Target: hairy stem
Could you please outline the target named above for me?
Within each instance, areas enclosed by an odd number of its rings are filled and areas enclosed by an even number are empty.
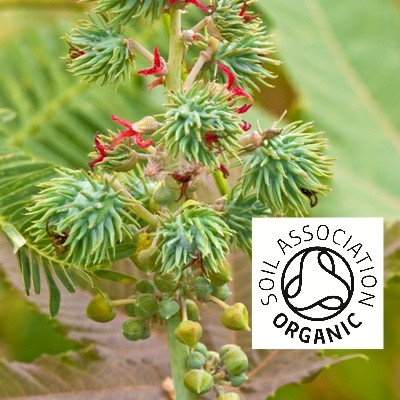
[[[168,337],[168,343],[170,354],[170,358],[172,377],[173,378],[175,395],[176,400],[198,400],[199,397],[195,394],[188,391],[184,385],[184,377],[187,370],[186,365],[186,360],[189,354],[189,348],[185,345],[176,339],[174,331],[181,321],[181,319],[178,315],[177,317],[171,318],[167,321]]]

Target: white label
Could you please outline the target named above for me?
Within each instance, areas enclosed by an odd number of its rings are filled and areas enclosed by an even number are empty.
[[[252,277],[253,292],[252,301],[252,349],[383,349],[383,218],[254,218],[253,223],[253,240]]]

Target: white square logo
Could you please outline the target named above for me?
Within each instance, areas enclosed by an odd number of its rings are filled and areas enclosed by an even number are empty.
[[[383,349],[383,218],[254,218],[253,223],[252,294],[252,348],[257,349]]]

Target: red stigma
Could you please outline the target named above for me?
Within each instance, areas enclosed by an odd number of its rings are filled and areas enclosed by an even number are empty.
[[[166,70],[166,64],[164,60],[160,55],[158,47],[154,47],[154,54],[153,63],[151,67],[144,69],[138,71],[137,74],[146,76],[151,75],[161,75],[165,74]]]

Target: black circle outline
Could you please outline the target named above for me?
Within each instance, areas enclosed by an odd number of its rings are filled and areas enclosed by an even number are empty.
[[[291,257],[286,264],[281,277],[281,287],[282,295],[286,303],[291,310],[297,315],[304,319],[312,321],[325,321],[333,318],[338,315],[346,309],[352,298],[354,293],[354,275],[349,263],[341,254],[334,250],[330,248],[321,246],[313,246],[301,250]],[[348,269],[351,278],[350,295],[349,297],[340,310],[328,317],[320,318],[316,318],[305,316],[300,313],[287,300],[285,295],[286,291],[284,288],[284,279],[286,272],[288,268],[291,263],[298,255],[307,251],[307,254],[314,250],[328,250],[328,253],[331,252],[340,258],[344,263]],[[344,285],[348,286],[347,281]]]

